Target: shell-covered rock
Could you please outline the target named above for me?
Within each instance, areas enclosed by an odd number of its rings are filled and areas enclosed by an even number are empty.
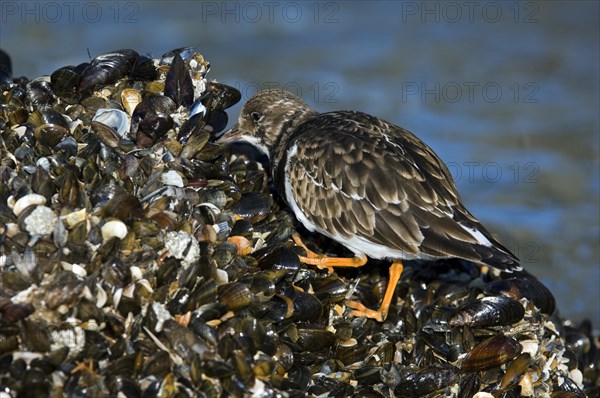
[[[556,302],[547,288],[528,273],[505,275],[465,262],[407,263],[385,323],[351,316],[345,300],[352,299],[376,308],[386,287],[389,263],[373,261],[361,270],[337,270],[333,275],[299,262],[298,249],[290,238],[295,229],[294,217],[271,194],[263,164],[213,142],[229,121],[226,110],[242,98],[235,88],[205,79],[211,65],[193,48],[179,48],[154,59],[128,49],[99,55],[89,63],[59,68],[47,77],[13,80],[10,64],[0,63],[0,293],[0,396],[108,396],[179,397],[218,396],[296,397],[305,396],[548,397],[597,395],[600,381],[598,336],[587,321],[578,326],[555,315]],[[344,251],[321,237],[304,235],[314,250],[344,256]]]

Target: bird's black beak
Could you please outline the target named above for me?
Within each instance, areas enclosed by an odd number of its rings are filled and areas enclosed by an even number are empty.
[[[222,132],[221,136],[215,141],[220,144],[225,144],[239,141],[243,141],[244,132],[240,128],[238,123],[231,128],[223,133]]]

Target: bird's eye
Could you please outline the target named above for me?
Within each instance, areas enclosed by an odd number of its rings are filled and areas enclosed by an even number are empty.
[[[262,117],[263,116],[259,113],[257,112],[253,112],[252,111],[251,116],[253,120],[253,121],[258,122]]]

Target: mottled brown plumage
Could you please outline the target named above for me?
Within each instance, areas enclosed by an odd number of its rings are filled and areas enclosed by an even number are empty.
[[[463,206],[447,167],[428,146],[407,130],[365,113],[353,111],[339,111],[319,114],[298,97],[282,90],[270,90],[258,93],[245,104],[240,115],[239,124],[227,133],[223,141],[244,140],[254,144],[268,155],[271,161],[273,177],[277,190],[295,212],[296,216],[309,230],[320,232],[346,246],[357,255],[394,260],[458,258],[486,264],[505,271],[520,269],[517,258],[498,242]]]

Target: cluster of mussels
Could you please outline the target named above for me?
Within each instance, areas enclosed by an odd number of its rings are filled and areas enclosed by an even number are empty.
[[[526,274],[502,275],[466,262],[446,261],[409,265],[396,291],[396,299],[385,322],[351,316],[343,303],[351,297],[376,308],[386,288],[387,265],[376,261],[358,270],[346,270],[331,274],[299,263],[300,250],[290,240],[295,221],[270,195],[267,173],[260,163],[214,143],[215,135],[224,129],[228,119],[225,110],[241,99],[236,89],[204,78],[210,67],[200,53],[188,48],[174,50],[155,60],[128,49],[102,54],[88,63],[60,68],[49,76],[31,80],[12,77],[9,59],[0,51],[0,384],[0,397],[217,397],[221,396],[292,397],[310,396],[421,397],[569,397],[598,396],[600,390],[599,343],[588,321],[576,326],[557,317],[553,295],[537,280]],[[314,239],[315,251],[338,250]]]

